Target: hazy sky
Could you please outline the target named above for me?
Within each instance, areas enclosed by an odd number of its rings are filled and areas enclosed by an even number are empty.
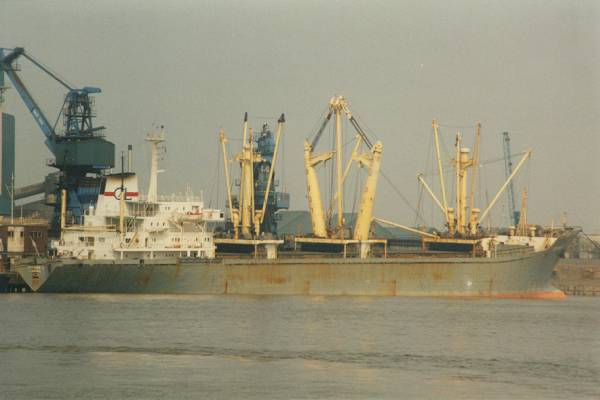
[[[331,95],[343,93],[370,135],[383,141],[383,170],[414,207],[418,201],[417,172],[431,169],[431,119],[438,118],[446,147],[450,152],[458,126],[471,144],[476,121],[482,122],[482,160],[502,157],[501,131],[511,132],[513,153],[532,146],[533,158],[516,183],[516,191],[527,184],[529,222],[548,224],[566,211],[569,223],[583,226],[586,230],[600,232],[600,1],[260,1],[48,1],[0,0],[0,47],[21,47],[78,86],[100,86],[104,92],[96,98],[99,124],[107,126],[107,136],[121,149],[134,144],[135,164],[146,187],[149,151],[142,138],[155,125],[165,125],[168,139],[164,173],[159,177],[160,192],[183,191],[188,182],[216,206],[215,172],[218,166],[218,131],[222,127],[232,139],[240,136],[243,112],[249,111],[252,126],[258,130],[264,120],[286,112],[285,169],[279,178],[292,195],[292,209],[306,209],[302,142],[314,133]],[[8,91],[5,109],[17,116],[17,186],[41,180],[46,172],[45,160],[50,157],[38,128],[13,89]],[[22,60],[22,76],[50,119],[55,120],[64,90],[36,71],[26,60]],[[380,181],[375,215],[412,225],[416,216],[384,179]],[[483,166],[481,199],[495,195],[505,173],[502,161]],[[423,206],[425,220],[440,225],[441,215],[427,199]],[[491,215],[495,224],[506,224],[505,196]],[[219,193],[220,207],[224,206],[224,193]],[[427,179],[437,189],[433,175]]]

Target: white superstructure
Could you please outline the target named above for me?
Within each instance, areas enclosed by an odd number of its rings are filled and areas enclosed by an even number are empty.
[[[534,236],[533,234],[530,236],[508,235],[499,235],[486,237],[481,240],[481,246],[484,250],[487,257],[491,257],[495,256],[496,247],[499,245],[514,245],[529,246],[535,253],[549,249],[556,241],[558,237],[548,236]]]
[[[202,198],[191,195],[161,197],[157,195],[157,157],[156,146],[165,139],[161,136],[161,140],[149,140],[153,147],[149,197],[143,198],[139,192],[137,175],[131,172],[109,175],[95,205],[86,210],[82,223],[75,225],[66,225],[62,232],[61,239],[53,241],[51,245],[57,256],[90,259],[116,260],[121,259],[147,259],[173,257],[215,258],[215,247],[210,223],[223,221],[223,213],[219,210],[205,209]],[[157,135],[148,135],[154,139]]]

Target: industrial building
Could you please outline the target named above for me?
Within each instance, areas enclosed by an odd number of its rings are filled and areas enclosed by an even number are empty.
[[[11,193],[14,181],[15,153],[15,119],[13,115],[6,113],[0,111],[0,172],[0,214],[9,216],[11,208]],[[0,80],[0,85],[3,83]]]
[[[15,154],[15,118],[13,115],[3,112],[4,92],[7,88],[4,79],[4,74],[0,69],[0,158],[0,214],[5,215],[10,214],[11,202],[11,192],[14,180]]]

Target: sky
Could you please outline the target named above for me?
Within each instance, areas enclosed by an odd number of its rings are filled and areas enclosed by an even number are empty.
[[[158,188],[161,193],[183,192],[188,185],[214,207],[224,208],[225,198],[218,134],[221,127],[231,139],[230,157],[239,145],[243,114],[249,112],[251,126],[258,131],[264,121],[274,126],[281,112],[286,115],[281,165],[277,172],[281,188],[291,192],[293,209],[307,209],[302,142],[314,135],[333,95],[343,95],[370,137],[383,142],[382,169],[387,178],[379,181],[374,215],[408,225],[421,221],[440,226],[443,216],[430,199],[420,196],[416,176],[421,171],[437,194],[440,190],[433,169],[431,120],[435,118],[440,125],[445,169],[449,169],[454,138],[458,129],[471,148],[477,122],[482,123],[482,150],[477,205],[483,210],[504,180],[502,131],[509,131],[513,154],[532,147],[533,155],[514,183],[517,206],[521,205],[520,191],[526,186],[528,222],[545,225],[560,223],[564,212],[569,224],[583,226],[587,232],[600,232],[600,1],[422,1],[146,1],[0,0],[0,47],[21,47],[77,86],[97,86],[103,90],[96,98],[97,124],[106,126],[106,137],[115,143],[119,154],[129,143],[134,145],[134,165],[145,188],[148,180],[149,149],[143,137],[157,126],[164,125],[167,141]],[[16,185],[20,186],[40,181],[51,170],[44,165],[51,155],[44,146],[41,133],[14,90],[8,90],[3,108],[17,117]],[[23,59],[21,76],[51,121],[55,120],[65,91]],[[507,225],[507,202],[504,194],[490,215],[494,225]],[[356,178],[346,192],[346,204],[354,203]],[[345,123],[346,138],[351,139],[351,127]],[[452,173],[447,184],[452,187]]]

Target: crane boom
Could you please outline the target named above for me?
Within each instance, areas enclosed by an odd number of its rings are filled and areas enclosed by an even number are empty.
[[[530,148],[519,162],[514,170],[505,182],[491,202],[489,204],[486,209],[481,215],[479,219],[480,222],[483,221],[500,196],[503,190],[504,190],[511,184],[512,180],[519,170],[525,161],[530,157],[532,151]]]
[[[13,63],[20,55],[24,54],[24,49],[18,48],[13,50],[2,48],[0,51],[0,63],[2,67],[2,71],[8,76],[12,84],[39,126],[46,138],[45,143],[48,148],[54,153],[55,149],[55,139],[56,135],[54,129],[41,109],[13,67]]]

